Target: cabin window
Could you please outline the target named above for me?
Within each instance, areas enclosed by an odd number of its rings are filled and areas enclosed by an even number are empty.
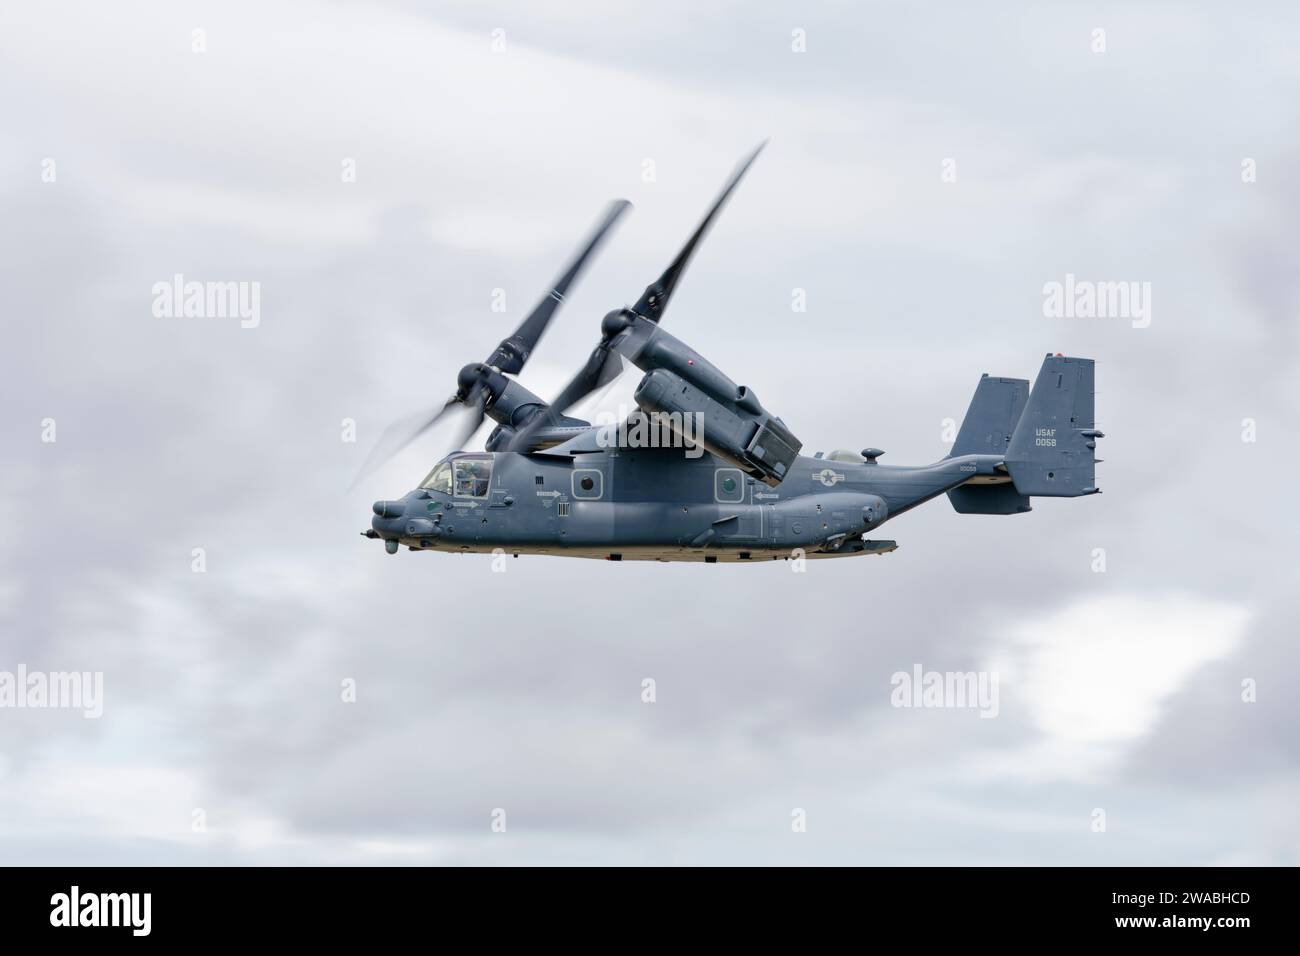
[[[715,479],[714,494],[716,502],[735,504],[743,502],[745,497],[744,476],[740,469],[732,468],[723,468],[715,470]]]
[[[573,497],[581,499],[600,499],[603,494],[603,473],[597,469],[576,469],[573,474],[572,483],[572,491]]]

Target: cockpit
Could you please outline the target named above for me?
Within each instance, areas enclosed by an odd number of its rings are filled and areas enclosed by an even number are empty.
[[[420,485],[422,489],[459,497],[482,498],[488,495],[493,464],[493,456],[479,454],[458,456],[437,464]]]

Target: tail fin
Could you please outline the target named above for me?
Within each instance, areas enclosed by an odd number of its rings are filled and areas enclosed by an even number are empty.
[[[1020,495],[1067,497],[1096,493],[1094,459],[1095,439],[1103,436],[1094,426],[1094,360],[1049,354],[1045,360],[1006,450],[1006,467]]]
[[[990,376],[986,373],[982,376],[953,446],[951,456],[974,454],[1005,455],[1013,433],[1020,419],[1029,394],[1029,380]],[[1004,476],[999,483],[973,483],[957,487],[947,494],[956,512],[964,514],[1015,514],[1031,510],[1029,498],[1016,490]]]
[[[987,373],[982,376],[952,448],[951,456],[971,454],[1004,454],[1016,426],[1020,419],[1028,397],[1029,380],[998,377],[990,377]]]

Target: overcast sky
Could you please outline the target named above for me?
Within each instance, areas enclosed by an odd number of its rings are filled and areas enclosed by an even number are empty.
[[[1300,297],[1296,13],[1289,4],[684,3],[424,3],[6,3],[0,19],[0,281],[5,298],[0,401],[0,670],[103,672],[103,711],[0,708],[0,863],[1300,863],[1300,718],[1295,476]],[[634,300],[673,256],[739,157],[772,138],[676,292],[666,325],[747,386],[813,450],[881,446],[889,463],[925,463],[945,456],[944,419],[960,419],[981,372],[1032,378],[1047,351],[1096,358],[1101,496],[1051,500],[1018,517],[958,516],[942,498],[887,525],[897,553],[792,566],[654,565],[521,557],[493,574],[490,557],[398,553],[363,538],[373,499],[403,494],[447,448],[438,431],[347,492],[368,448],[390,421],[446,398],[463,363],[480,360],[529,309],[611,197],[636,204],[561,312],[522,380],[552,396],[594,345],[603,312]],[[1066,278],[1151,283],[1151,320],[1044,317],[1043,285]],[[891,675],[914,668],[999,674],[999,710],[894,708]],[[152,288],[174,277],[260,283],[260,319],[157,317]],[[629,401],[631,374],[604,401]]]

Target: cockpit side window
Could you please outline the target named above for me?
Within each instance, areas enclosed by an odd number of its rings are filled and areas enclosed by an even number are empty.
[[[454,495],[465,497],[486,497],[489,489],[493,460],[488,457],[465,457],[453,461],[454,477]]]
[[[452,467],[450,462],[444,462],[437,465],[426,478],[420,487],[427,490],[435,491],[450,495],[452,491]]]

